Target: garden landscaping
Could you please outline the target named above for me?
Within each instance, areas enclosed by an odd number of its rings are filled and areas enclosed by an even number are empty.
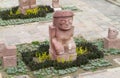
[[[53,13],[54,11],[52,10],[54,9],[47,5],[41,6],[43,5],[40,5],[36,8],[31,10],[27,10],[27,15],[25,15],[21,14],[19,10],[18,11],[18,6],[11,8],[6,8],[2,9],[1,7],[0,12],[0,26],[1,26],[16,25],[28,23],[37,22],[43,21],[44,22],[48,22],[52,20]],[[75,12],[78,11],[82,11],[77,8],[78,7],[72,6],[66,6],[61,8],[64,10],[70,10]]]
[[[120,41],[117,37],[118,33],[116,30],[109,29],[107,40],[110,40],[106,44],[105,39],[101,39],[96,40],[92,41],[88,41],[81,37],[79,38],[73,38],[73,31],[72,31],[74,27],[72,27],[72,18],[74,14],[72,12],[64,11],[64,15],[62,11],[56,14],[52,15],[53,9],[48,6],[41,7],[45,9],[41,9],[40,10],[41,6],[39,6],[33,9],[28,9],[25,14],[20,14],[19,10],[18,12],[18,7],[13,8],[8,10],[9,9],[2,9],[1,12],[1,20],[3,21],[7,21],[6,24],[4,22],[1,24],[6,25],[10,25],[12,24],[7,22],[9,22],[10,19],[12,23],[13,22],[12,20],[21,20],[19,21],[14,21],[17,22],[13,24],[12,25],[33,22],[36,22],[36,18],[40,21],[41,18],[44,18],[48,16],[51,19],[53,15],[53,26],[50,26],[49,29],[51,27],[51,31],[49,30],[50,40],[41,42],[35,41],[28,43],[21,44],[14,46],[5,46],[3,42],[0,42],[0,57],[2,57],[2,60],[0,60],[0,69],[1,73],[4,78],[54,78],[61,78],[65,76],[71,76],[73,78],[77,78],[78,76],[77,75],[88,72],[94,72],[100,70],[105,70],[108,68],[112,68],[119,67],[119,63],[118,63],[113,59],[119,58],[120,54],[120,50],[111,48],[109,47],[119,48],[119,45],[116,45],[112,46],[108,43],[113,40],[116,41],[111,43],[119,44],[120,43],[115,43]],[[50,57],[52,52],[57,53],[55,54],[59,56],[67,54],[68,58],[66,60],[66,56],[59,58]],[[63,7],[62,9],[66,10],[66,9],[74,11],[81,11],[74,7]],[[77,55],[71,57],[70,53],[72,54],[73,52]],[[52,9],[51,13],[47,13],[48,9]],[[2,16],[2,14],[3,16],[5,11],[7,15],[7,17]],[[25,22],[24,20],[29,20],[30,18],[32,21]],[[60,47],[62,46],[64,48],[64,52]],[[43,13],[38,13],[43,10]],[[51,48],[56,50],[50,50]],[[24,22],[21,23],[20,21],[24,21]],[[55,38],[57,40],[54,42]],[[75,57],[75,60],[72,59]],[[105,48],[105,44],[107,45]],[[108,49],[104,49],[106,48],[110,48]],[[51,16],[48,15],[51,14]],[[42,33],[39,34],[42,35]],[[55,0],[58,1],[60,0]],[[52,45],[53,45],[55,46],[51,46]],[[8,67],[11,66],[13,67]]]
[[[48,53],[49,46],[49,42],[47,41],[41,42],[35,41],[31,43],[27,44],[29,43],[17,45],[17,57],[18,55],[17,67],[12,67],[5,69],[1,68],[1,72],[3,72],[4,73],[6,78],[11,78],[14,76],[25,74],[29,75],[32,78],[58,78],[67,75],[71,75],[80,72],[82,73],[88,71],[95,71],[100,70],[106,68],[116,67],[119,66],[113,60],[113,58],[115,58],[119,56],[120,52],[120,50],[113,49],[109,49],[109,50],[103,48],[103,41],[101,40],[97,40],[93,42],[89,42],[82,38],[75,38],[75,42],[77,46],[77,50],[76,48],[77,54],[77,60],[73,61],[71,61],[65,62],[63,58],[62,60],[61,58],[62,62],[59,62],[59,60],[55,61],[50,60]],[[37,62],[36,60],[37,58]]]

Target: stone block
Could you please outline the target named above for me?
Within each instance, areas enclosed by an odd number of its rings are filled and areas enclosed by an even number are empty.
[[[5,56],[7,57],[3,57],[2,60],[2,65],[4,68],[11,67],[15,67],[17,64],[17,57],[15,56]]]
[[[3,52],[3,56],[16,56],[17,55],[16,52],[17,54],[16,50],[16,46],[7,46],[4,53]]]
[[[5,44],[2,42],[0,42],[0,57],[2,57],[4,52],[5,52]]]
[[[114,39],[104,38],[104,48],[109,49],[111,48],[120,49],[120,39]]]

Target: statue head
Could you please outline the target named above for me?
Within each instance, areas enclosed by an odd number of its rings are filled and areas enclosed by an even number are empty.
[[[53,24],[54,26],[59,28],[61,30],[68,30],[72,28],[73,16],[74,15],[73,12],[69,11],[57,11],[55,12],[53,18],[54,16]]]
[[[29,0],[23,0],[24,4],[25,3]]]
[[[113,39],[117,38],[118,32],[117,30],[113,28],[109,28],[108,31],[108,37],[109,39]]]
[[[59,2],[59,0],[53,0],[53,2]]]

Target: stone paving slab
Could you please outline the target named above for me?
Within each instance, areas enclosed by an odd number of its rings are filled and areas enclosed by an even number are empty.
[[[105,70],[100,71],[92,72],[88,74],[83,74],[85,75],[81,74],[79,75],[82,76],[84,78],[119,78],[120,76],[120,67],[116,67],[118,68],[113,68]],[[79,78],[80,78],[80,77],[79,76]]]

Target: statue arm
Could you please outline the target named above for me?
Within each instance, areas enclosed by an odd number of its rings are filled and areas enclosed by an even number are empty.
[[[55,38],[53,38],[52,41],[54,47],[57,54],[63,54],[64,52],[64,48],[61,42],[57,41],[57,39]]]

